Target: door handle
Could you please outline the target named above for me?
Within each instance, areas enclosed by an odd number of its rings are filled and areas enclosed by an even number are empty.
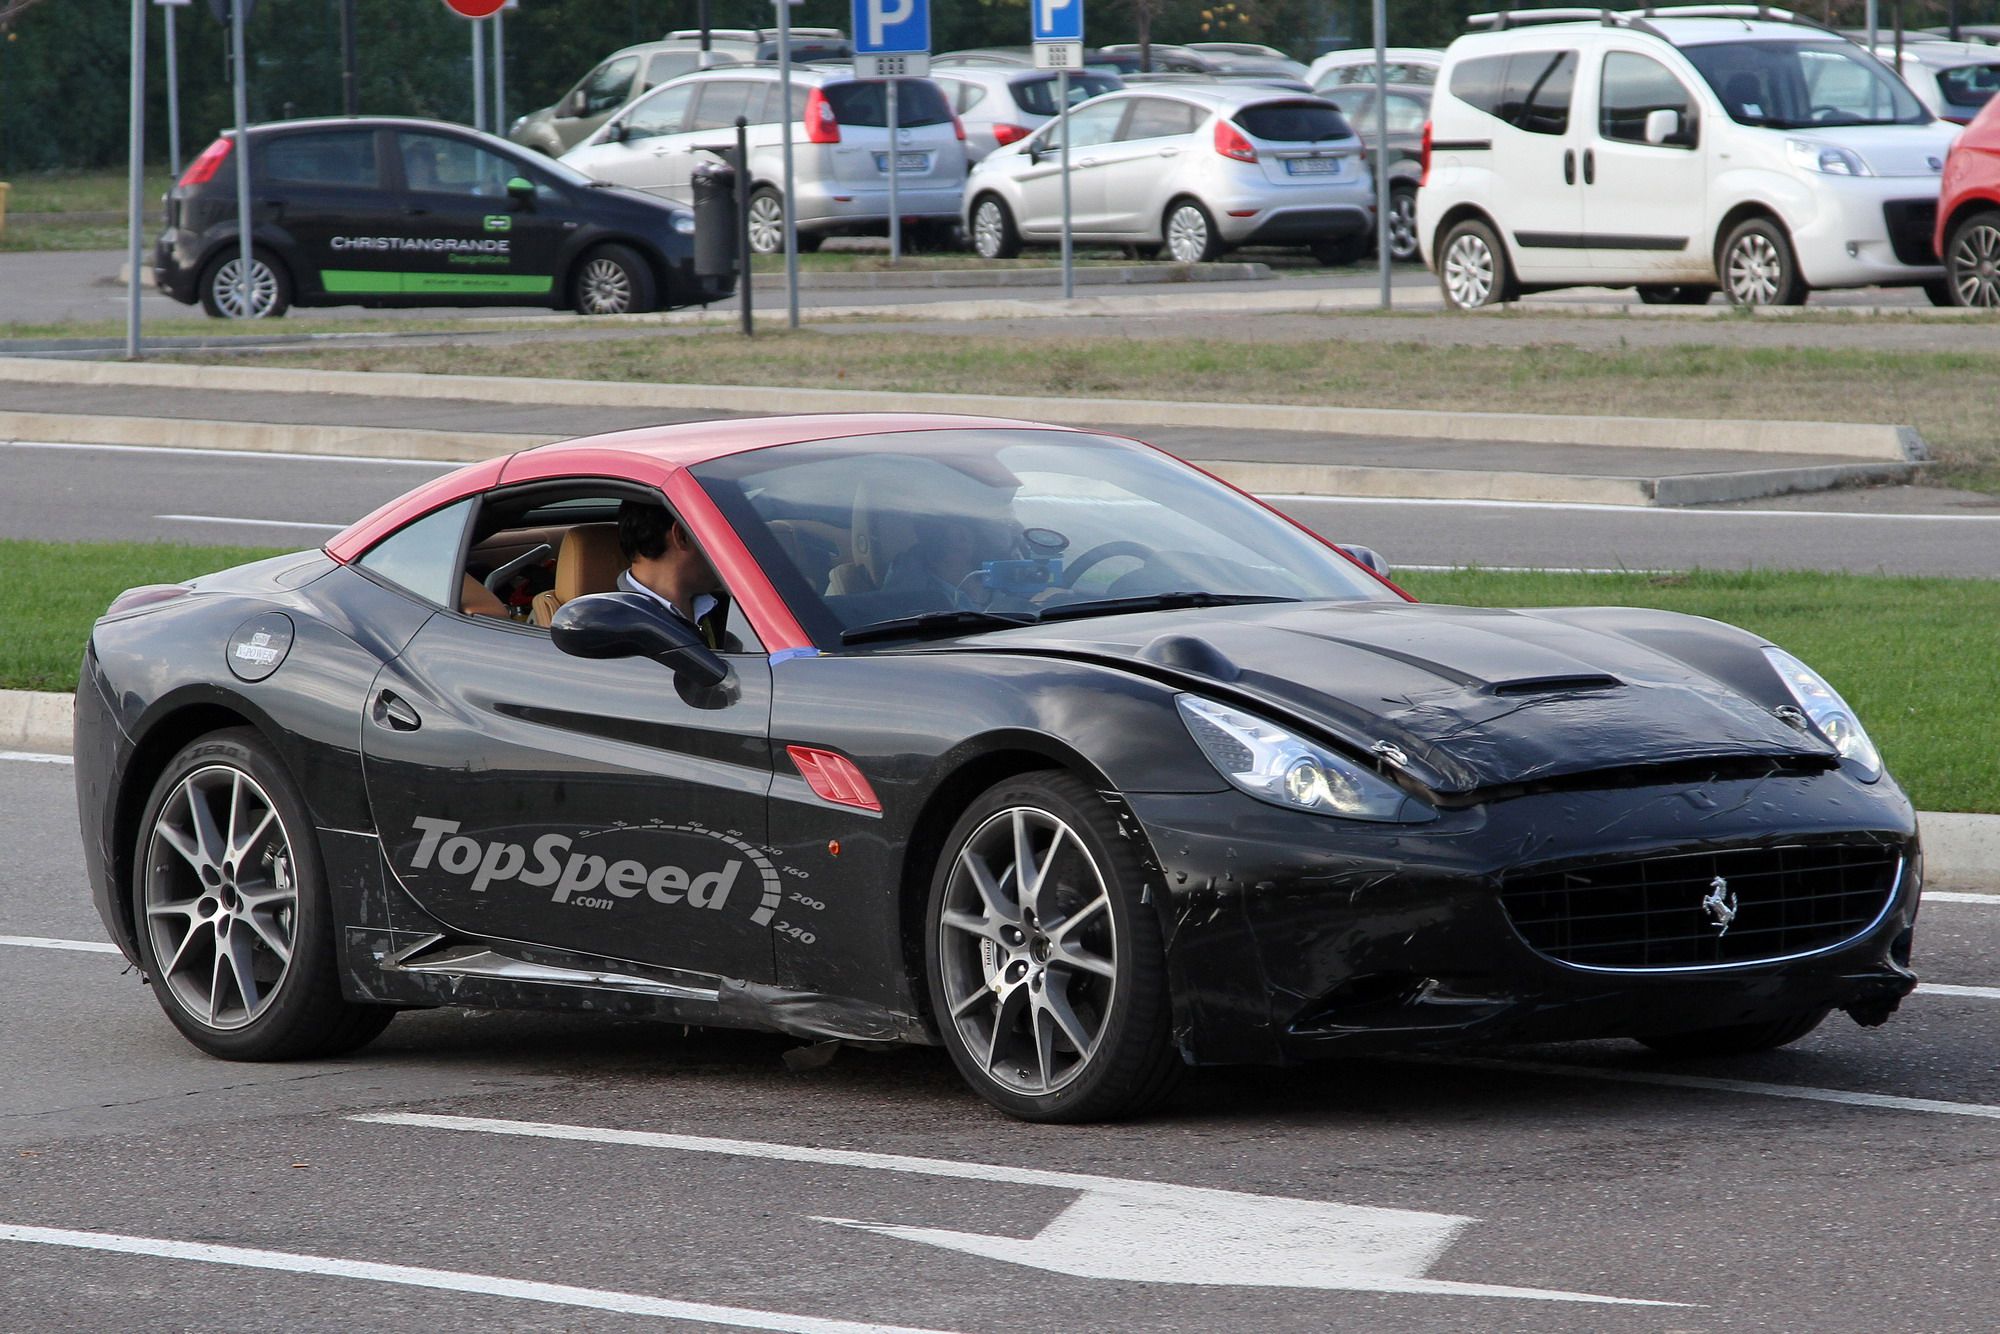
[[[379,725],[395,731],[415,731],[421,727],[421,718],[413,707],[393,692],[385,689],[378,693],[372,711],[373,720]]]
[[[1583,157],[1584,180],[1586,185],[1594,185],[1595,173],[1594,149],[1585,149]]]
[[[1092,166],[1096,165],[1098,160],[1093,157],[1087,157],[1079,160],[1075,165],[1082,166]]]
[[[428,216],[430,210],[412,205],[405,207],[404,212],[407,216]]]
[[[1575,154],[1573,150],[1565,150],[1563,156],[1563,173],[1566,185],[1575,185]]]
[[[1164,158],[1168,158],[1176,156],[1180,153],[1180,149],[1176,147],[1164,147],[1158,150],[1158,155]]]

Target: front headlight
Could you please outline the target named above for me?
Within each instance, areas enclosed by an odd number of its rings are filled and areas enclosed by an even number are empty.
[[[1824,679],[1798,659],[1778,648],[1768,645],[1762,650],[1810,722],[1837,750],[1842,758],[1856,763],[1866,781],[1873,782],[1881,775],[1882,765],[1879,753],[1851,708]]]
[[[1226,705],[1192,695],[1182,695],[1176,700],[1185,724],[1207,758],[1231,784],[1252,796],[1282,806],[1357,820],[1413,823],[1433,819],[1436,812],[1360,764],[1269,722]]]
[[[1871,176],[1872,172],[1860,155],[1848,149],[1805,140],[1789,139],[1785,143],[1791,165],[1800,169],[1821,173],[1854,176]]]
[[[674,231],[683,235],[693,235],[696,231],[696,221],[693,213],[677,212],[672,216],[672,226]]]

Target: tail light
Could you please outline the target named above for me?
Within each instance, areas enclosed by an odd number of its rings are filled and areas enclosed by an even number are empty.
[[[1004,146],[1028,137],[1031,132],[1029,128],[1007,123],[995,123],[992,128],[997,144]]]
[[[961,119],[954,112],[953,117],[953,124],[957,140],[962,143],[966,141],[966,132]]]
[[[178,182],[179,186],[186,187],[201,185],[211,180],[228,157],[233,145],[231,139],[225,136],[217,138],[196,158],[192,161]]]
[[[1427,119],[1422,128],[1420,144],[1420,187],[1427,186],[1431,168],[1433,135],[1433,124]]]
[[[1220,155],[1242,162],[1253,163],[1258,161],[1257,153],[1247,138],[1229,120],[1217,119],[1214,132],[1214,148]]]
[[[816,87],[809,90],[803,115],[808,143],[831,144],[840,142],[840,127],[834,109],[821,88]]]

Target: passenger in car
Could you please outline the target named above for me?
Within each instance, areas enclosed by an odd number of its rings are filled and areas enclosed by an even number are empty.
[[[617,579],[619,590],[650,595],[676,616],[695,625],[711,648],[723,647],[726,612],[720,579],[685,527],[660,504],[628,500],[620,504],[618,519],[618,544],[628,567]]]

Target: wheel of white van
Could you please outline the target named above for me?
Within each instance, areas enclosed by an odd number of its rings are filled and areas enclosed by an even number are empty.
[[[1491,228],[1483,222],[1469,219],[1455,224],[1447,234],[1438,252],[1438,275],[1443,296],[1448,305],[1460,309],[1475,309],[1509,299],[1511,282],[1504,250]]]
[[[981,198],[974,208],[972,218],[972,238],[974,251],[984,259],[1009,259],[1018,256],[1021,250],[1021,242],[1009,209],[996,197],[988,195]]]
[[[616,315],[643,313],[655,309],[654,279],[649,266],[636,252],[622,245],[608,244],[592,250],[578,267],[572,280],[572,304],[579,313],[589,315]]]
[[[1731,304],[1743,306],[1787,306],[1804,304],[1809,291],[1798,270],[1794,251],[1783,229],[1771,220],[1754,218],[1742,222],[1729,234],[1722,247],[1718,265],[1723,289]]]
[[[1168,1096],[1184,1067],[1171,1038],[1171,1016],[1160,924],[1155,908],[1142,901],[1145,868],[1097,790],[1067,774],[1033,773],[1003,782],[979,797],[955,824],[933,877],[925,927],[927,977],[933,1016],[948,1052],[967,1082],[989,1102],[1016,1116],[1035,1121],[1074,1122],[1136,1114]]]
[[[275,754],[254,730],[235,729],[206,735],[183,748],[160,775],[140,823],[133,863],[132,902],[142,968],[168,1018],[197,1046],[219,1058],[273,1060],[331,1055],[358,1047],[376,1036],[395,1014],[391,1007],[350,1004],[341,995],[333,921],[311,817]]]
[[[278,318],[289,309],[292,297],[291,282],[283,264],[269,251],[261,247],[252,248],[248,301],[238,287],[241,264],[240,248],[231,246],[211,259],[202,274],[199,284],[201,302],[207,314],[217,319]]]
[[[2000,211],[1986,211],[1972,216],[1958,223],[1947,238],[1945,256],[1949,295],[1955,305],[1990,308],[2000,307]]]
[[[1715,288],[1702,285],[1640,285],[1635,289],[1641,303],[1652,305],[1706,305],[1715,292]]]
[[[1391,259],[1396,262],[1414,262],[1420,258],[1416,226],[1416,194],[1415,189],[1396,187],[1391,192],[1389,228]]]
[[[1169,206],[1164,223],[1165,247],[1170,260],[1181,263],[1194,263],[1212,261],[1220,252],[1220,243],[1210,214],[1202,205],[1192,199],[1181,199]]]

